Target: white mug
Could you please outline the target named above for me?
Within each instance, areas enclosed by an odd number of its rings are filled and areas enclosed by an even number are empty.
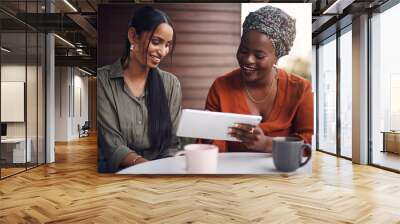
[[[185,155],[186,161],[186,169],[187,173],[192,174],[215,174],[217,170],[218,152],[218,147],[214,145],[208,144],[189,144],[184,147],[184,150],[179,152],[174,155],[177,156]]]

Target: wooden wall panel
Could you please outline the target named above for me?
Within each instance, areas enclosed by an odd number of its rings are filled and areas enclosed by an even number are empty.
[[[222,57],[224,56],[227,57],[234,57],[235,54],[237,49],[232,47],[231,45],[209,44],[197,44],[183,43],[185,44],[176,43],[176,49],[175,47],[173,56],[176,55],[180,56],[181,55],[189,56],[190,55],[201,55],[205,57],[213,55],[218,55]]]
[[[189,35],[178,35],[177,38],[177,42],[181,44],[188,43],[194,44],[198,43],[205,44],[209,44],[234,45],[238,45],[240,41],[240,40],[237,36],[237,34],[231,33],[227,34],[209,33],[192,33]]]
[[[172,62],[168,56],[159,67],[174,74],[178,77],[181,83],[183,95],[183,108],[190,108],[203,109],[208,91],[211,85],[216,78],[232,70],[237,67],[236,54],[237,48],[240,42],[240,4],[227,3],[211,4],[204,3],[198,4],[189,3],[185,4],[180,3],[178,4],[155,4],[153,6],[164,11],[169,15],[173,22],[177,38],[176,48],[172,57]],[[135,5],[100,5],[98,16],[98,64],[101,66],[112,63],[121,55],[124,42],[126,37],[127,25],[132,13],[139,6]]]
[[[186,22],[212,22],[217,21],[221,23],[227,23],[240,22],[240,17],[237,16],[237,8],[233,6],[232,10],[234,11],[224,11],[220,10],[216,11],[219,13],[216,13],[209,8],[202,10],[198,8],[196,8],[185,10],[180,10],[168,9],[168,13],[174,15],[174,23],[181,22],[181,21]]]
[[[235,34],[236,32],[236,24],[234,23],[219,22],[215,21],[207,22],[203,22],[181,21],[177,21],[179,22],[174,21],[174,27],[176,32],[186,32],[197,33],[218,34],[231,34],[229,33]]]

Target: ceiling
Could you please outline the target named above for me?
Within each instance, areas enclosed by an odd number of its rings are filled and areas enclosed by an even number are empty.
[[[25,39],[25,31],[53,32],[60,36],[55,38],[56,65],[60,65],[79,66],[95,73],[96,68],[97,18],[97,8],[98,4],[107,3],[121,3],[144,2],[148,3],[153,1],[82,0],[47,0],[47,7],[45,0],[26,1],[4,0],[0,0],[0,23],[2,31],[2,46],[6,46],[14,50],[15,58],[19,55],[34,54],[39,47],[40,50],[43,46],[37,43],[35,35],[29,35]],[[285,2],[296,3],[312,3],[313,40],[317,40],[323,36],[325,31],[339,20],[347,16],[353,16],[370,9],[376,8],[388,0],[339,0],[339,4],[335,4],[335,0],[292,0],[288,1],[274,0],[270,0],[271,3]],[[157,2],[164,3],[169,1],[162,0]],[[24,49],[27,42],[27,50]],[[189,1],[192,2],[203,2],[201,1]]]

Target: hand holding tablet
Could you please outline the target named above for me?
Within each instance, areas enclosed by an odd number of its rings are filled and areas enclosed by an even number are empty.
[[[256,127],[255,125],[245,124],[236,124],[232,127],[231,127],[228,134],[233,137],[237,139],[245,145],[248,150],[262,152],[271,152],[272,142],[272,137],[265,135],[263,131],[258,124]]]
[[[241,124],[243,125],[248,124],[251,130],[256,131],[256,129],[251,127],[258,125],[261,121],[262,117],[260,116],[218,112],[204,111],[200,110],[184,109],[181,116],[179,123],[177,132],[177,136],[182,137],[187,137],[207,139],[217,140],[236,141],[241,141],[236,138],[229,135],[229,128],[233,127],[237,124]]]

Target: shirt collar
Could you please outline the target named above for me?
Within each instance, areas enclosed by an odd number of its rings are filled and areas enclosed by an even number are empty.
[[[118,60],[111,65],[110,72],[109,74],[110,78],[123,78],[123,71],[120,58]]]
[[[122,67],[120,57],[117,61],[112,64],[110,68],[110,72],[109,75],[110,79],[119,78],[123,78],[123,69]],[[148,91],[146,87],[143,93],[142,97],[146,97],[144,96],[148,95]],[[155,71],[159,73],[160,75],[161,71],[158,67],[154,69],[156,70]],[[125,86],[124,87],[125,89]]]

